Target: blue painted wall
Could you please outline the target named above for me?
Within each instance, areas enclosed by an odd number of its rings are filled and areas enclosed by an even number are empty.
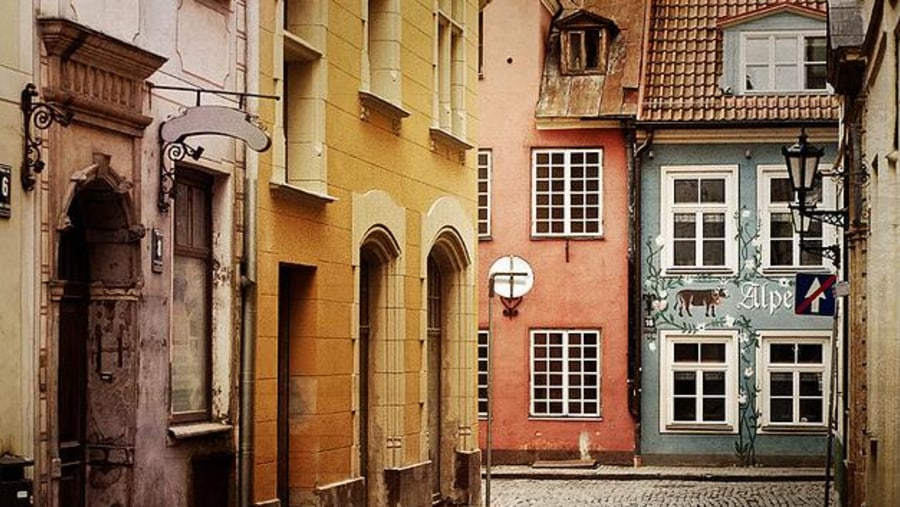
[[[756,384],[757,332],[763,330],[831,330],[834,321],[828,317],[795,316],[793,308],[794,274],[765,275],[758,267],[761,252],[757,240],[759,215],[757,209],[758,166],[785,164],[780,147],[797,142],[788,139],[782,144],[734,144],[676,145],[654,144],[641,160],[642,210],[641,278],[643,294],[654,294],[653,313],[657,330],[642,335],[642,403],[641,454],[647,459],[655,455],[680,456],[682,461],[690,461],[690,455],[717,455],[726,460],[743,461],[734,444],[742,445],[745,454],[752,450],[759,462],[766,463],[768,457],[825,456],[825,433],[804,433],[776,434],[760,432],[753,428],[754,399],[735,404],[740,412],[736,420],[746,417],[738,434],[704,434],[664,433],[660,431],[660,330],[680,329],[687,333],[706,330],[735,330],[740,336],[738,348],[739,384],[745,394]],[[738,273],[724,276],[689,275],[665,276],[661,274],[660,256],[664,243],[660,238],[661,198],[661,166],[698,165],[724,165],[739,165],[739,218],[740,228]],[[706,317],[702,307],[693,307],[693,317],[680,317],[674,307],[677,291],[688,287],[697,289],[723,287],[728,295],[716,309],[716,317]],[[821,163],[829,163],[835,159],[835,146],[822,146],[827,150]],[[832,267],[827,260],[821,272]]]

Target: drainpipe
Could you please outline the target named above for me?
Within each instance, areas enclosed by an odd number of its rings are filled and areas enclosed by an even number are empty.
[[[240,282],[242,303],[241,326],[241,355],[239,389],[239,490],[239,507],[250,507],[253,501],[254,417],[254,398],[256,315],[256,270],[257,266],[256,237],[257,226],[256,219],[257,199],[256,186],[258,170],[258,154],[245,146],[244,202],[243,215],[244,226],[243,241],[243,271]],[[246,14],[247,32],[246,59],[247,63],[246,88],[249,93],[258,93],[259,59],[259,3],[249,1]],[[256,98],[248,97],[246,105],[248,114],[257,114]]]
[[[626,159],[628,175],[628,186],[630,191],[629,210],[628,278],[632,288],[628,302],[629,323],[628,338],[628,384],[631,391],[629,398],[630,411],[635,423],[634,466],[640,466],[642,462],[641,455],[641,405],[642,363],[641,352],[643,332],[643,314],[641,272],[641,157],[652,143],[653,131],[647,131],[647,138],[640,146],[636,146],[636,128],[631,120],[622,123],[625,134],[627,153]]]

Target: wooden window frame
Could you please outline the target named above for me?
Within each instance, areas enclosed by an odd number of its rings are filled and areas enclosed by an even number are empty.
[[[530,330],[529,364],[530,368],[529,403],[529,419],[586,419],[594,420],[602,418],[602,334],[600,328],[592,329],[585,328],[573,329],[544,328]],[[559,333],[562,337],[560,345],[561,355],[557,358],[550,356],[538,357],[536,339],[538,335],[550,335]],[[595,397],[580,397],[581,405],[592,403],[596,406],[596,411],[573,412],[570,408],[570,389],[587,389],[592,387],[595,391]],[[572,344],[575,335],[594,335],[594,357],[586,357],[582,351],[592,348],[583,344]],[[549,364],[550,360],[559,361],[561,369],[558,373],[548,369],[544,372],[538,372],[537,361],[545,361]],[[543,401],[549,405],[553,402],[561,403],[563,410],[555,411],[551,410],[539,411],[536,405]],[[596,379],[596,386],[585,386],[584,379],[586,375],[593,375]],[[557,401],[549,393],[551,389],[561,389],[561,398]],[[572,361],[580,361],[580,373],[570,370]],[[589,371],[585,371],[585,363],[593,360],[597,368]],[[547,389],[548,394],[543,398],[536,397],[536,389]],[[557,374],[562,378],[559,385],[551,384],[551,377]],[[539,386],[537,381],[539,375],[544,375],[546,384]],[[571,383],[576,374],[580,380],[577,386]],[[548,354],[553,344],[547,344],[546,347]],[[572,353],[576,348],[580,351],[578,355]]]
[[[604,150],[600,148],[575,148],[571,149],[532,149],[531,194],[531,234],[533,238],[602,238],[604,233],[603,185],[604,171]],[[597,165],[598,173],[595,179],[586,175],[580,178],[573,177],[573,167],[572,156],[577,154],[584,156],[595,154],[598,159]],[[556,219],[563,222],[563,232],[539,231],[540,224],[546,223],[550,229]],[[579,205],[586,213],[591,210],[596,210],[596,218],[588,217],[573,218],[573,210]],[[585,226],[596,221],[597,231],[573,232],[573,225],[579,222]],[[572,198],[577,195],[587,198],[595,195],[597,204],[584,203],[575,205]],[[546,165],[550,174],[547,178],[540,177],[539,171]],[[562,168],[563,175],[558,179],[553,176],[553,168]],[[581,191],[572,190],[575,182],[584,183],[585,189]],[[552,217],[554,209],[563,209],[563,216],[559,218]],[[562,196],[563,203],[557,205],[552,202],[555,196]],[[553,187],[554,182],[561,181],[563,189],[556,191]],[[548,157],[546,164],[539,164],[539,158],[542,154]],[[550,199],[547,204],[539,204],[541,196],[546,196]],[[597,189],[590,191],[588,183],[596,181]],[[549,213],[547,217],[538,217],[544,208]],[[546,191],[540,188],[545,179],[548,185]],[[585,161],[580,168],[585,169],[592,165]],[[562,161],[558,164],[552,159],[562,156]]]
[[[828,402],[830,395],[830,378],[831,338],[827,331],[762,331],[760,335],[760,344],[757,360],[759,373],[757,380],[760,391],[758,408],[761,412],[761,431],[768,432],[802,432],[821,433],[827,431],[828,417]],[[821,398],[822,402],[822,422],[805,422],[798,421],[800,396],[799,392],[792,393],[793,413],[791,422],[771,422],[771,380],[769,374],[773,372],[793,373],[794,385],[799,389],[798,378],[800,373],[819,373],[822,386]],[[796,353],[798,344],[816,344],[822,347],[822,363],[798,363],[775,363],[771,361],[769,344],[794,344]]]
[[[816,93],[832,93],[831,88],[826,81],[824,88],[808,88],[806,84],[808,68],[812,66],[825,66],[826,60],[810,61],[806,59],[807,39],[826,38],[825,31],[810,30],[806,31],[746,31],[740,33],[739,66],[739,81],[740,89],[743,94]],[[754,62],[748,62],[747,47],[748,40],[766,40],[768,45],[768,54],[766,61]],[[778,61],[776,51],[776,39],[795,39],[797,43],[797,53],[791,61]],[[785,88],[778,88],[775,75],[777,66],[792,67],[796,69],[797,79],[793,87]],[[768,82],[752,85],[748,84],[750,78],[748,67],[767,67]]]

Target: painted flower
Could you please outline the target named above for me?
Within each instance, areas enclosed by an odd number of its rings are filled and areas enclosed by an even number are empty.
[[[651,352],[655,352],[656,350],[656,345],[655,341],[650,341],[648,344],[648,348]]]
[[[747,367],[744,372],[744,376],[747,378],[751,378],[754,374],[754,371],[752,367]]]
[[[735,322],[735,318],[730,315],[726,315],[724,318],[724,322],[726,327],[733,327],[733,326]]]
[[[783,278],[779,279],[779,285],[782,287],[789,287],[790,285],[790,280],[787,278]]]
[[[667,301],[665,300],[654,300],[652,304],[652,308],[655,310],[659,312],[664,311],[667,307]]]
[[[738,400],[740,405],[745,405],[747,402],[747,396],[746,392],[742,389],[739,396]]]
[[[755,259],[751,258],[750,258],[745,261],[745,267],[750,270],[755,270],[756,266],[756,264]]]
[[[665,290],[662,290],[658,291],[657,295],[659,299],[666,299],[668,295],[668,292]]]
[[[750,210],[749,210],[745,208],[741,210],[741,217],[744,218],[749,218],[750,216]]]
[[[645,287],[650,288],[654,285],[654,281],[650,279],[646,279],[644,283]]]
[[[762,246],[763,242],[761,238],[758,236],[756,236],[752,239],[751,244],[756,247],[758,247],[757,248]]]
[[[741,345],[745,345],[749,340],[747,334],[743,332],[739,334],[739,342]]]
[[[664,246],[666,242],[665,243],[665,239],[662,235],[658,235],[655,239],[655,242],[657,246]]]
[[[701,323],[697,325],[697,330],[700,331],[705,331],[706,329],[706,323]]]

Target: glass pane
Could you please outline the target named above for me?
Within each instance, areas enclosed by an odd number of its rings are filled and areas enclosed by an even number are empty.
[[[725,264],[725,241],[703,241],[703,266],[721,266]]]
[[[823,391],[822,386],[822,373],[806,372],[802,372],[800,375],[800,396],[821,396]]]
[[[172,411],[176,413],[205,411],[208,403],[208,391],[207,386],[210,337],[209,326],[208,273],[206,260],[176,255],[173,265],[173,326],[171,354],[171,395]]]
[[[794,90],[798,88],[798,80],[797,65],[780,65],[775,67],[775,90]]]
[[[798,344],[797,361],[798,363],[811,364],[821,364],[823,359],[822,352],[822,344]]]
[[[599,54],[600,38],[600,30],[594,29],[585,30],[585,49],[586,69],[598,69],[600,66]]]
[[[792,238],[794,233],[793,225],[790,213],[772,213],[770,217],[770,233],[772,238]]]
[[[822,90],[826,88],[826,65],[824,64],[812,64],[806,66],[805,81],[805,89],[810,90]]]
[[[770,402],[770,419],[772,422],[779,423],[787,422],[788,423],[793,422],[793,404],[791,399],[772,399]]]
[[[694,343],[675,343],[673,349],[673,357],[675,362],[698,362],[698,344]]]
[[[793,388],[793,374],[789,372],[772,372],[770,375],[770,387],[772,396],[793,396],[794,393]]]
[[[793,265],[793,241],[788,240],[771,241],[770,258],[770,263],[774,266],[789,266]]]
[[[696,403],[695,398],[691,397],[686,398],[675,398],[674,401],[673,419],[676,421],[696,421]]]
[[[725,203],[725,179],[705,179],[701,181],[700,203]]]
[[[579,70],[583,68],[582,54],[583,40],[583,34],[580,32],[573,31],[569,33],[569,60],[568,65],[571,70]]]
[[[799,408],[800,412],[800,422],[805,423],[819,423],[823,422],[823,402],[819,399],[801,399]]]
[[[703,392],[704,396],[715,395],[725,395],[725,372],[703,372]]]
[[[724,363],[726,355],[726,345],[723,343],[705,343],[701,345],[701,362],[713,362]]]
[[[191,204],[192,218],[191,222],[192,232],[191,246],[198,248],[206,248],[210,233],[208,229],[209,219],[209,207],[207,203],[207,195],[204,189],[200,188],[194,187],[192,193],[192,202]]]
[[[805,60],[808,62],[824,62],[826,59],[826,37],[805,37]]]
[[[771,203],[776,203],[780,202],[787,203],[793,202],[794,198],[793,191],[788,178],[774,178],[770,180],[770,194],[769,198]]]
[[[674,215],[674,237],[679,238],[694,238],[696,235],[696,216],[692,213],[678,213]]]
[[[745,84],[745,89],[749,91],[756,90],[767,90],[770,88],[769,79],[769,70],[767,66],[750,66],[748,65],[746,69]]]
[[[775,363],[795,363],[794,352],[794,344],[782,344],[776,343],[774,344],[770,344],[770,362]]]
[[[674,203],[698,203],[698,180],[684,180],[676,179],[674,182]]]
[[[725,421],[725,398],[703,398],[703,421],[709,422],[716,421]]]
[[[792,36],[788,37],[775,37],[775,59],[777,63],[797,63],[798,53],[798,40],[796,36]]]
[[[696,382],[695,380],[696,372],[675,372],[674,375],[673,390],[675,395],[692,395],[696,394]]]
[[[721,213],[703,213],[703,238],[725,238],[725,216]]]
[[[694,241],[675,241],[673,246],[674,250],[674,264],[677,266],[691,266],[695,265],[696,257],[696,252],[695,254],[696,246]]]
[[[745,43],[745,59],[748,64],[759,63],[767,63],[769,59],[769,42],[768,37],[747,37]]]

